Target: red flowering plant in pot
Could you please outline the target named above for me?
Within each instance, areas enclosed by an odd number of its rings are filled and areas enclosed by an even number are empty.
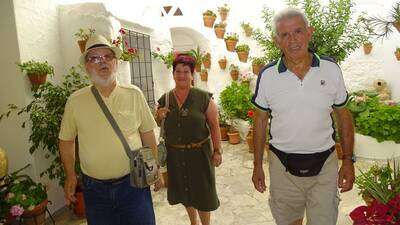
[[[138,49],[130,47],[129,46],[128,42],[123,38],[126,34],[126,30],[122,28],[119,31],[119,36],[115,39],[111,40],[111,43],[116,47],[120,48],[122,51],[122,53],[119,59],[123,61],[129,61],[129,62],[138,57]]]
[[[350,216],[354,223],[354,225],[387,225],[396,224],[396,225],[400,224],[400,194],[386,203],[381,203],[377,200],[374,200],[371,205],[365,206],[360,206],[354,209],[350,214]]]

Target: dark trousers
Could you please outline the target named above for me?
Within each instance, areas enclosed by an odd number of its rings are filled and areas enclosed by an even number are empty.
[[[105,182],[83,175],[83,189],[86,211],[88,225],[155,225],[155,218],[150,188],[135,188],[130,185],[130,180],[129,176],[117,182]]]

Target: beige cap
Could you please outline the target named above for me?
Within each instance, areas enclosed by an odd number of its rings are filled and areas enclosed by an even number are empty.
[[[114,52],[117,59],[119,59],[121,55],[122,52],[120,48],[113,46],[110,43],[104,36],[94,34],[96,35],[92,35],[87,41],[85,46],[85,50],[82,54],[79,60],[82,65],[84,65],[86,60],[85,59],[88,52],[93,49],[105,48],[109,48],[110,49]]]

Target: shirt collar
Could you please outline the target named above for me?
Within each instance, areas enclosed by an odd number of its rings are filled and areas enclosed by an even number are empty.
[[[278,61],[277,63],[278,67],[278,71],[279,73],[283,73],[287,71],[287,68],[283,61],[283,54]],[[319,67],[320,65],[320,58],[316,53],[312,53],[313,57],[312,58],[311,67]]]

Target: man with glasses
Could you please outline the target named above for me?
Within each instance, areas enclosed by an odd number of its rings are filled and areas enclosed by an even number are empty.
[[[88,225],[155,225],[155,219],[151,195],[149,188],[136,188],[131,186],[129,176],[130,171],[129,164],[129,159],[120,140],[112,128],[88,86],[77,91],[70,96],[66,104],[59,135],[59,149],[66,176],[64,188],[67,205],[75,201],[75,190],[77,183],[77,179],[75,171],[75,138],[79,135],[79,156],[83,179],[83,189]],[[112,47],[105,37],[98,35],[94,35],[87,41],[86,48],[80,59],[94,86],[99,92],[101,97],[119,126],[131,149],[137,149],[143,145],[149,146],[156,152],[156,143],[153,129],[157,126],[144,96],[140,89],[132,85],[128,86],[120,86],[116,79],[118,61],[122,51],[118,48]],[[162,185],[158,181],[155,186],[156,192]]]
[[[302,224],[303,216],[306,211],[307,225],[335,225],[337,220],[339,199],[338,194],[338,187],[344,192],[351,190],[354,182],[353,148],[354,134],[352,118],[348,110],[344,107],[347,101],[347,94],[340,68],[332,59],[309,52],[308,45],[312,37],[313,30],[309,25],[304,13],[292,8],[279,12],[273,19],[273,35],[275,42],[283,54],[279,60],[266,66],[258,77],[256,91],[252,101],[257,108],[255,122],[255,138],[254,166],[252,181],[257,191],[262,192],[266,191],[265,178],[262,163],[267,127],[269,123],[270,147],[269,162],[270,184],[269,188],[270,194],[269,202],[272,214],[278,225],[295,225]],[[340,169],[338,173],[338,161],[335,151],[335,132],[331,115],[333,112],[336,116],[344,155]]]

